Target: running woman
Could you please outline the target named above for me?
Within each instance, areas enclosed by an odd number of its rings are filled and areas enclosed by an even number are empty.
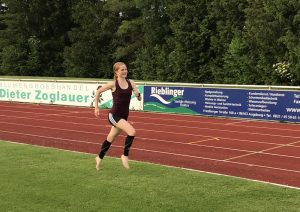
[[[122,154],[121,159],[124,168],[129,169],[128,159],[129,151],[134,139],[136,132],[135,128],[127,121],[129,113],[129,106],[131,98],[132,91],[140,102],[141,100],[141,96],[134,81],[127,79],[127,73],[128,73],[126,64],[122,62],[116,62],[113,66],[114,76],[114,80],[98,88],[96,93],[95,100],[95,108],[94,112],[96,117],[98,118],[100,114],[98,104],[101,93],[102,93],[108,90],[112,91],[113,102],[113,106],[108,114],[108,121],[112,126],[110,131],[106,139],[102,144],[99,154],[95,157],[96,163],[96,170],[99,170],[100,168],[101,161],[112,144],[119,134],[123,131],[128,135],[125,140],[123,156]]]

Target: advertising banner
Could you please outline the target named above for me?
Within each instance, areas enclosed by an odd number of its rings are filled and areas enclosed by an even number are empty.
[[[199,114],[199,110],[201,102],[200,101],[199,92],[198,94],[199,88],[174,87],[170,87],[150,86],[144,86],[144,110],[149,111],[153,111],[170,113],[191,114]]]
[[[274,120],[285,121],[300,122],[300,92],[284,91],[258,90],[229,89],[228,89],[201,89],[201,93],[205,96],[199,101],[203,101],[199,112],[200,114],[211,115],[225,116],[247,118],[265,119]]]
[[[196,88],[178,87],[148,86],[144,86],[144,110],[152,111],[187,114],[192,114],[218,116],[232,117],[249,118],[273,120],[283,121],[300,122],[300,92],[296,91],[255,90],[233,89]]]
[[[73,106],[94,107],[95,94],[97,89],[100,85],[96,83],[72,82],[40,82],[36,81],[32,82],[28,81],[0,81],[0,101],[12,101],[21,102],[36,103],[49,104],[68,105]],[[100,99],[100,104],[99,104],[101,108],[112,108],[112,98],[111,91],[107,91],[102,93]],[[133,95],[132,100],[130,106],[131,109],[138,110],[143,110],[143,104],[137,100]],[[139,86],[138,88],[141,93],[143,92],[143,87]]]

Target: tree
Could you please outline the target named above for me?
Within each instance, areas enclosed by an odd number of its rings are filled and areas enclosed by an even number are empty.
[[[6,75],[22,75],[25,69],[26,59],[26,49],[24,48],[24,44],[25,40],[22,35],[19,27],[18,26],[18,14],[15,8],[15,2],[6,1],[6,3],[9,3],[10,7],[6,4],[3,6],[4,2],[1,2],[0,21],[0,73]]]
[[[141,10],[137,6],[135,0],[121,0],[123,1],[116,0],[112,0],[107,2],[107,9],[112,13],[118,14],[119,23],[112,42],[113,47],[115,50],[113,54],[113,58],[118,61],[126,61],[127,64],[131,64],[136,58],[136,54],[137,50],[143,46],[144,44],[142,27],[143,21],[141,14]]]
[[[166,43],[167,38],[171,36],[171,31],[169,27],[169,18],[166,13],[166,9],[170,0],[157,0],[153,1],[147,0],[137,0],[137,6],[141,11],[143,21],[140,36],[142,36],[143,41],[143,45],[137,50],[136,54],[136,58],[133,65],[133,76],[138,79],[139,78],[144,80],[167,81],[169,75],[166,70],[168,69],[168,56],[169,52]]]
[[[250,82],[255,82],[258,75],[258,74],[255,69],[255,65],[254,61],[250,58],[248,54],[249,50],[246,43],[243,38],[238,35],[235,35],[228,47],[227,51],[224,56],[224,71],[222,75],[223,77],[222,83],[227,84],[247,84]]]
[[[112,55],[114,50],[112,46],[112,40],[119,24],[119,13],[111,12],[107,7],[105,1],[93,1],[79,0],[74,6],[72,10],[73,18],[75,25],[69,33],[71,44],[65,48],[64,57],[65,61],[64,62],[67,76],[86,77],[92,77],[111,78],[113,75],[111,66],[112,66],[113,59]]]
[[[206,17],[210,25],[211,36],[210,37],[210,46],[211,56],[208,62],[208,69],[210,69],[213,75],[213,83],[235,83],[236,80],[239,80],[237,74],[237,69],[233,72],[231,68],[228,69],[224,67],[224,64],[230,62],[230,61],[224,61],[225,59],[229,60],[229,58],[224,55],[229,52],[234,54],[241,53],[243,48],[243,44],[239,42],[240,40],[238,37],[243,29],[246,19],[244,10],[247,8],[247,0],[214,0],[207,3],[208,10],[208,14]],[[242,61],[246,62],[246,60],[235,60],[231,57],[230,60],[234,60],[235,63],[239,63]]]
[[[277,63],[273,64],[274,71],[277,77],[275,82],[276,84],[291,85],[300,85],[300,44],[299,40],[300,36],[300,2],[296,0],[283,0],[281,1],[269,2],[271,8],[276,11],[275,18],[276,16],[276,20],[280,25],[281,29],[281,33],[278,39],[278,43],[282,45],[284,50],[283,54],[277,58]]]
[[[71,0],[58,0],[50,1],[44,0],[40,1],[34,0],[23,1],[11,0],[6,1],[8,8],[6,15],[10,18],[6,18],[7,29],[3,34],[0,39],[7,38],[9,35],[9,40],[6,46],[13,45],[15,50],[19,49],[19,52],[25,52],[25,58],[17,62],[19,71],[18,72],[23,75],[37,75],[60,76],[64,75],[62,65],[63,59],[62,54],[65,44],[68,40],[66,33],[71,24],[69,16],[69,8]],[[2,52],[3,55],[6,52]],[[12,33],[14,30],[15,34]]]
[[[246,17],[245,26],[242,32],[236,35],[232,43],[231,49],[227,52],[225,64],[226,70],[237,70],[239,82],[246,84],[281,84],[290,85],[295,83],[300,78],[298,78],[293,81],[278,73],[282,64],[286,65],[287,73],[297,77],[299,63],[299,58],[296,54],[299,41],[299,22],[297,22],[299,15],[299,1],[279,0],[249,0],[248,2],[249,6],[245,10]],[[244,62],[235,64],[229,61],[232,57],[236,61],[242,61]],[[240,41],[241,45],[235,44],[236,39]],[[234,47],[240,53],[235,55]]]
[[[167,13],[170,18],[170,25],[173,35],[167,39],[167,43],[170,53],[168,58],[169,62],[169,68],[166,70],[169,74],[168,81],[195,82],[212,82],[212,72],[206,67],[211,56],[211,52],[209,51],[210,45],[210,39],[211,33],[209,29],[210,25],[205,18],[207,14],[206,2],[194,0],[190,1],[184,0],[186,1],[175,1],[170,4],[167,9]]]

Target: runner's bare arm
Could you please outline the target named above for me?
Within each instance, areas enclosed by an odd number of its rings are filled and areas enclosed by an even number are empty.
[[[114,81],[111,81],[97,89],[95,97],[95,109],[94,113],[96,117],[99,117],[100,113],[99,112],[99,104],[98,106],[100,96],[101,94],[102,93],[110,89],[113,90],[115,85]]]
[[[141,101],[141,94],[140,94],[134,81],[132,80],[130,80],[133,90],[133,92],[139,101]]]

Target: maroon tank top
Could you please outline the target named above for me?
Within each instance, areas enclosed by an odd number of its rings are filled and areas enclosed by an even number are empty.
[[[128,88],[126,89],[122,89],[119,85],[118,80],[115,81],[115,84],[116,88],[114,92],[112,92],[113,100],[113,106],[110,111],[111,114],[118,116],[127,120],[129,113],[129,106],[131,98],[132,92],[132,87],[130,82],[127,78],[126,80],[128,84]]]

